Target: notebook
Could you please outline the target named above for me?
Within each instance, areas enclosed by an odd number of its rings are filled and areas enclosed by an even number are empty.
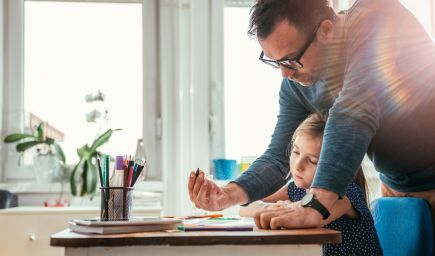
[[[114,234],[127,233],[157,231],[174,230],[183,223],[181,220],[173,219],[151,218],[133,218],[128,221],[101,221],[98,219],[74,220],[69,221],[69,226],[70,230],[76,232],[80,233],[95,234]]]
[[[246,218],[239,217],[235,218],[229,217],[223,218],[212,218],[196,221],[184,221],[183,223],[184,225],[179,227],[178,230],[191,231],[251,231],[254,229],[255,225],[253,218]]]

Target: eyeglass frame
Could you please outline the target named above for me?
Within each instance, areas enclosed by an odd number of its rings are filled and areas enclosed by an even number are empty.
[[[264,51],[262,51],[259,57],[259,60],[275,68],[280,68],[280,66],[282,66],[288,69],[295,70],[297,70],[303,68],[303,64],[299,61],[303,56],[307,50],[314,41],[316,37],[319,26],[320,28],[320,23],[314,30],[314,31],[309,39],[302,49],[300,53],[295,57],[293,58],[289,58],[285,57],[276,61],[271,59],[267,59],[263,58],[264,56]],[[292,62],[297,64],[297,66],[295,67],[291,67],[290,65],[283,63],[285,62],[292,63]]]

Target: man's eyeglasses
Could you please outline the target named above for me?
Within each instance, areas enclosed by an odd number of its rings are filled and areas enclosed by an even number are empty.
[[[306,51],[312,43],[316,37],[316,34],[319,26],[317,26],[309,39],[302,49],[300,53],[295,57],[293,58],[289,58],[285,57],[279,60],[273,60],[264,55],[264,51],[261,52],[259,59],[263,62],[272,66],[272,67],[279,68],[281,67],[279,66],[283,66],[289,69],[296,70],[300,69],[304,66],[303,65],[300,61]]]

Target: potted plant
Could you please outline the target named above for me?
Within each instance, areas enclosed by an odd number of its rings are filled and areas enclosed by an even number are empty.
[[[63,196],[64,188],[64,175],[66,171],[65,161],[66,163],[65,155],[61,147],[54,139],[47,136],[44,128],[45,124],[42,122],[35,126],[35,133],[16,133],[10,134],[4,138],[4,143],[16,143],[16,150],[19,154],[18,166],[19,164],[20,166],[22,157],[25,151],[36,147],[36,154],[33,160],[33,169],[38,183],[45,183],[52,182],[56,180],[60,181],[61,186],[61,190],[58,198],[49,200],[45,201],[46,207],[48,201],[50,201],[50,206],[62,206],[69,205],[68,201],[64,200]]]
[[[87,144],[77,149],[77,153],[79,157],[79,161],[74,167],[71,174],[70,179],[71,193],[75,196],[78,194],[81,196],[90,195],[92,199],[94,195],[97,187],[98,174],[96,168],[96,160],[97,156],[102,156],[103,154],[97,150],[99,147],[108,142],[113,132],[121,129],[109,129],[99,136],[92,142],[91,147]],[[78,193],[78,188],[81,183],[80,192]]]
[[[27,134],[29,133],[17,133],[11,134],[5,137],[4,140],[5,143],[16,143],[16,151],[20,154],[19,158],[18,165],[20,165],[21,159],[25,151],[34,147],[37,147],[37,155],[34,157],[38,157],[42,155],[50,155],[56,157],[61,164],[65,164],[65,155],[60,145],[52,138],[46,136],[43,123],[39,123],[35,128],[35,133]]]

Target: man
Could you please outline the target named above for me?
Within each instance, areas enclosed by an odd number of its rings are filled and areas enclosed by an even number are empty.
[[[189,191],[191,199],[198,207],[211,210],[220,210],[236,204],[245,204],[266,197],[281,187],[285,182],[284,178],[288,171],[287,147],[294,130],[303,119],[313,112],[329,111],[329,117],[324,134],[322,150],[317,166],[317,171],[309,194],[299,204],[303,206],[270,211],[261,211],[255,216],[256,224],[262,228],[279,228],[318,227],[344,193],[366,152],[379,172],[382,183],[383,196],[414,196],[426,199],[431,205],[433,214],[435,210],[435,47],[433,41],[413,15],[396,0],[360,0],[344,15],[336,15],[325,0],[258,0],[251,12],[249,34],[256,36],[263,50],[260,56],[260,60],[280,69],[284,78],[280,93],[280,112],[270,146],[264,154],[254,162],[250,169],[233,182],[221,188],[209,181],[204,181],[202,172],[197,178],[192,172],[189,181]]]

